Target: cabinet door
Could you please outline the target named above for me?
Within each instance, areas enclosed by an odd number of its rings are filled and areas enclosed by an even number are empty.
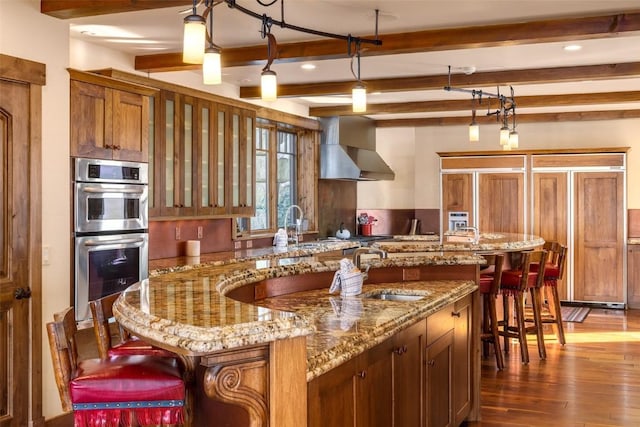
[[[568,176],[567,172],[535,172],[533,175],[533,209],[532,216],[533,234],[540,236],[546,241],[556,241],[564,245],[567,245],[568,227],[568,206],[567,190]],[[561,301],[568,299],[566,280],[562,280],[558,285],[558,290]]]
[[[230,148],[231,166],[230,175],[231,213],[242,216],[253,216],[254,212],[254,178],[255,172],[253,167],[255,154],[254,141],[255,119],[255,113],[246,110],[232,109],[231,112],[229,134],[230,132]]]
[[[473,205],[473,174],[469,173],[457,173],[453,174],[442,174],[442,224],[445,231],[449,229],[448,218],[449,212],[454,211],[464,211],[469,213],[469,218],[474,218]]]
[[[484,231],[490,231],[510,233],[524,233],[524,173],[479,173],[478,178],[478,188],[479,230]]]
[[[454,347],[452,381],[453,411],[454,425],[460,425],[467,417],[471,408],[472,398],[471,394],[472,388],[471,352],[472,344],[472,330],[471,296],[468,296],[455,303],[454,310],[451,314],[454,319]]]
[[[607,302],[619,303],[624,301],[623,285],[624,229],[624,174],[620,172],[575,172],[574,258],[574,299],[580,301]]]
[[[424,388],[424,362],[426,325],[426,321],[421,321],[394,336],[393,361],[393,425],[397,427],[416,427],[424,425],[423,416]]]
[[[223,107],[207,101],[199,100],[197,109],[196,122],[196,128],[197,146],[196,151],[198,160],[196,164],[197,188],[196,198],[198,215],[222,215],[227,213],[225,182],[226,130],[228,113]]]
[[[113,136],[112,143],[114,159],[142,162],[148,162],[149,119],[149,98],[143,95],[119,90],[112,90],[112,104]]]
[[[387,427],[392,426],[392,415],[393,397],[392,393],[393,373],[392,364],[393,340],[389,339],[359,356],[358,361],[358,369],[355,378],[356,427]]]
[[[451,329],[426,348],[426,418],[428,427],[447,427],[453,425],[452,406],[452,392],[451,388],[452,382],[453,355],[454,339],[454,331]]]
[[[356,422],[355,418],[356,404],[354,393],[356,379],[355,374],[357,366],[357,360],[353,359],[310,381],[308,385],[308,427],[354,427]]]
[[[70,118],[72,125],[70,129],[70,150],[71,156],[105,159],[112,159],[113,132],[111,115],[113,98],[110,90],[102,86],[71,80],[70,85]]]
[[[628,307],[634,309],[640,308],[640,245],[628,245],[628,257],[627,261],[628,271],[627,282],[628,302]]]

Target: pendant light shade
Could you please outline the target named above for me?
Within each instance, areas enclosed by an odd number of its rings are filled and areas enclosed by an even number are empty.
[[[518,148],[519,144],[519,136],[517,132],[517,131],[514,130],[510,132],[509,137],[509,143],[508,145],[512,148]]]
[[[202,64],[205,50],[206,28],[206,22],[204,18],[194,13],[184,18],[183,57],[183,62],[193,64]]]
[[[212,46],[211,46],[206,49],[204,56],[203,65],[203,83],[206,85],[210,85],[221,84],[221,59],[220,50]]]
[[[360,113],[366,112],[367,104],[367,96],[366,87],[361,83],[357,83],[352,90],[352,111]]]
[[[261,99],[264,101],[275,101],[277,98],[277,77],[275,72],[269,69],[262,71],[261,78]]]
[[[469,141],[472,142],[478,142],[479,140],[479,126],[477,123],[473,122],[469,125]]]
[[[507,126],[503,126],[500,130],[500,145],[504,147],[509,145],[509,136],[510,132],[508,127]]]

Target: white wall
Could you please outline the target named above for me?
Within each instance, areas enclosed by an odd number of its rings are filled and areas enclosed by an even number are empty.
[[[439,158],[436,152],[488,150],[499,150],[498,140],[499,132],[498,126],[482,125],[481,130],[480,141],[476,143],[469,143],[467,126],[458,126],[407,128],[382,128],[377,130],[377,146],[384,159],[396,173],[396,181],[358,182],[358,209],[395,209],[411,207],[412,203],[415,209],[436,209],[440,208],[439,191]],[[531,124],[525,123],[518,126],[520,149],[556,149],[610,147],[631,147],[627,156],[628,209],[640,209],[640,191],[633,191],[640,183],[640,169],[637,165],[640,161],[640,118],[610,121],[593,121]],[[414,195],[408,192],[404,168],[415,171]],[[398,142],[410,137],[412,131],[416,140],[413,144]]]

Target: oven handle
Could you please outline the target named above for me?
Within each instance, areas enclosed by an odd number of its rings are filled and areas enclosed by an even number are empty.
[[[115,244],[124,244],[141,243],[145,242],[143,238],[131,238],[127,239],[127,238],[123,239],[117,238],[119,239],[107,240],[100,240],[102,241],[94,240],[87,240],[81,244],[85,246],[95,247],[98,246],[103,246]]]
[[[86,193],[115,193],[138,194],[142,194],[145,190],[142,188],[133,188],[111,189],[113,188],[106,189],[98,187],[91,187],[87,186],[82,188],[82,191]]]

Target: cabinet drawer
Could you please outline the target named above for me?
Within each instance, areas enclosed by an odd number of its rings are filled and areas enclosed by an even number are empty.
[[[439,311],[431,315],[427,319],[427,347],[439,338],[454,328],[454,317],[451,315],[454,310],[454,305],[453,303],[446,306]]]

